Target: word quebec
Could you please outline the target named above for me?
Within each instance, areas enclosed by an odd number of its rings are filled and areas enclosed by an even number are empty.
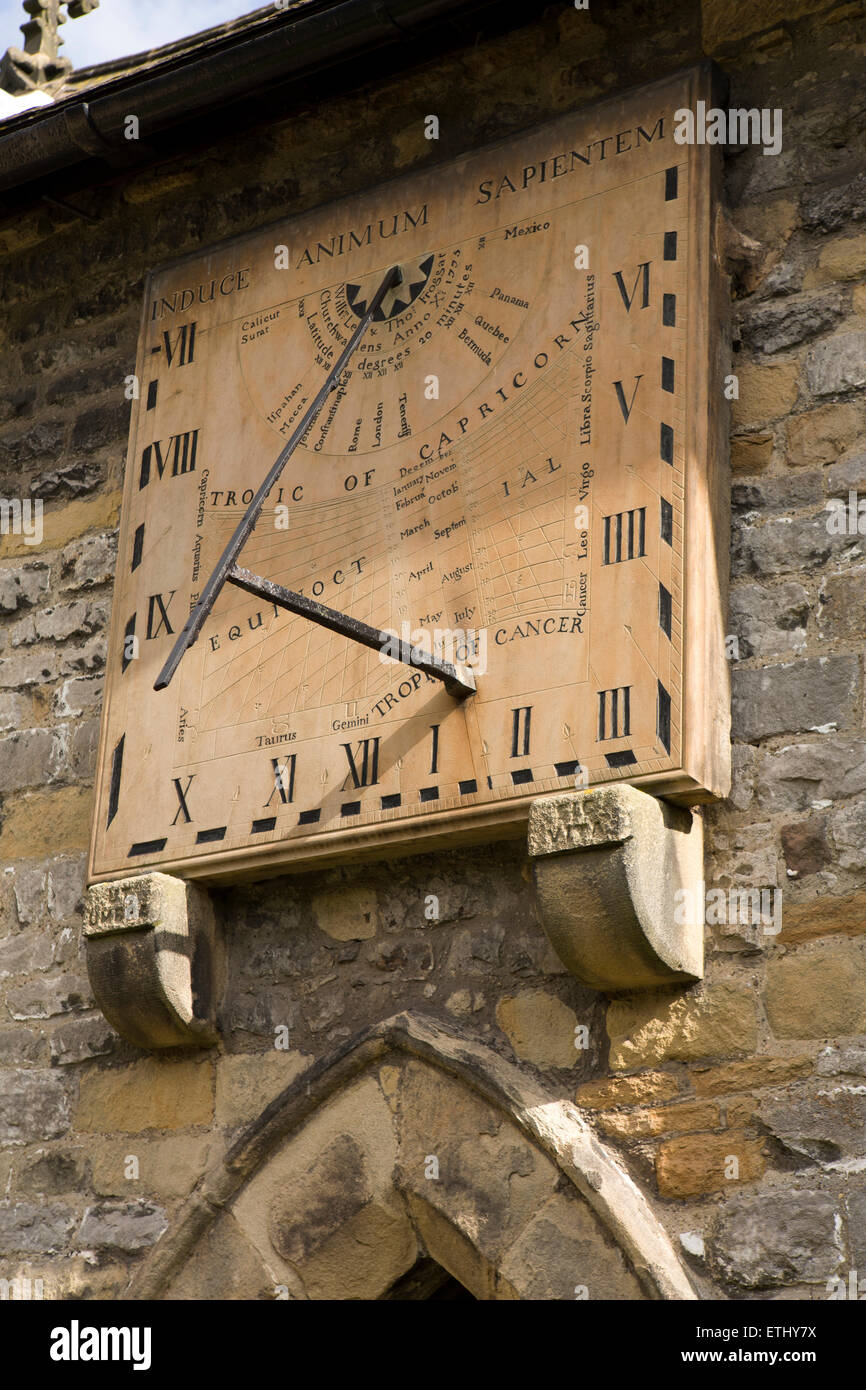
[[[152,1330],[148,1327],[80,1327],[78,1320],[72,1320],[69,1327],[54,1327],[51,1333],[50,1358],[56,1361],[132,1361],[134,1370],[148,1370],[151,1365],[151,1346]]]
[[[763,155],[778,155],[782,148],[782,110],[763,108],[725,110],[713,107],[707,109],[706,102],[698,101],[694,112],[687,108],[678,109],[674,114],[673,140],[679,144],[739,145],[763,144]]]

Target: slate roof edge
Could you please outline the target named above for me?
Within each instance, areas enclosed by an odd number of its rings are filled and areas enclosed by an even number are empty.
[[[273,86],[299,82],[322,67],[351,62],[387,45],[416,44],[419,36],[444,22],[509,8],[490,0],[322,0],[303,0],[287,9],[270,6],[234,22],[117,63],[104,64],[72,74],[56,102],[26,112],[0,123],[0,193],[93,159],[115,167],[146,162],[150,154],[146,139]],[[129,142],[123,132],[128,114],[138,115],[142,140]]]

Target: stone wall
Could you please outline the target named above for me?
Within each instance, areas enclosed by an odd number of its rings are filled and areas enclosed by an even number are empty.
[[[46,499],[43,544],[0,537],[0,1276],[42,1278],[46,1297],[102,1297],[122,1288],[140,1257],[171,1224],[185,1196],[242,1125],[306,1065],[364,1026],[408,1008],[454,1022],[585,1110],[623,1157],[710,1293],[761,1298],[826,1298],[830,1276],[866,1269],[866,759],[863,698],[866,571],[865,536],[828,532],[826,500],[866,489],[866,6],[810,1],[591,4],[589,12],[552,4],[523,30],[296,112],[258,132],[80,193],[89,221],[40,201],[0,219],[0,495]],[[84,869],[128,413],[122,381],[133,365],[145,269],[188,251],[366,186],[692,62],[711,54],[731,77],[731,104],[783,109],[783,153],[771,158],[751,147],[727,157],[739,398],[734,402],[732,584],[734,788],[728,801],[708,812],[707,887],[783,890],[781,932],[731,923],[709,924],[705,983],[611,1002],[576,983],[557,961],[537,925],[527,859],[513,844],[289,878],[214,894],[229,946],[229,985],[221,1016],[223,1043],[211,1052],[148,1056],[120,1040],[92,1004],[80,941]],[[439,147],[422,137],[426,113],[440,113]],[[440,896],[440,920],[425,920],[424,897]],[[589,1048],[575,1052],[575,1023],[589,1027]],[[275,1028],[289,1027],[289,1050],[274,1049]]]

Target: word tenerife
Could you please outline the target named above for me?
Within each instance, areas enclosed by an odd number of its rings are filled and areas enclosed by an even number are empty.
[[[72,1320],[69,1327],[54,1327],[51,1333],[50,1358],[55,1361],[132,1361],[134,1370],[148,1370],[151,1365],[151,1341],[152,1333],[150,1327],[80,1327],[78,1320]]]
[[[763,144],[763,155],[778,155],[782,147],[782,109],[732,109],[727,112],[715,107],[708,109],[705,102],[697,101],[695,113],[685,107],[674,112],[674,141],[679,144],[740,145]]]

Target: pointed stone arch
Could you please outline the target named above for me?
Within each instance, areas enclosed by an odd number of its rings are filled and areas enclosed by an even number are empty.
[[[479,1299],[693,1299],[697,1296],[648,1201],[572,1103],[553,1097],[490,1049],[418,1014],[402,1014],[366,1030],[296,1077],[243,1133],[194,1190],[175,1223],[131,1281],[126,1298],[211,1299],[378,1299],[423,1259],[432,1259]]]

